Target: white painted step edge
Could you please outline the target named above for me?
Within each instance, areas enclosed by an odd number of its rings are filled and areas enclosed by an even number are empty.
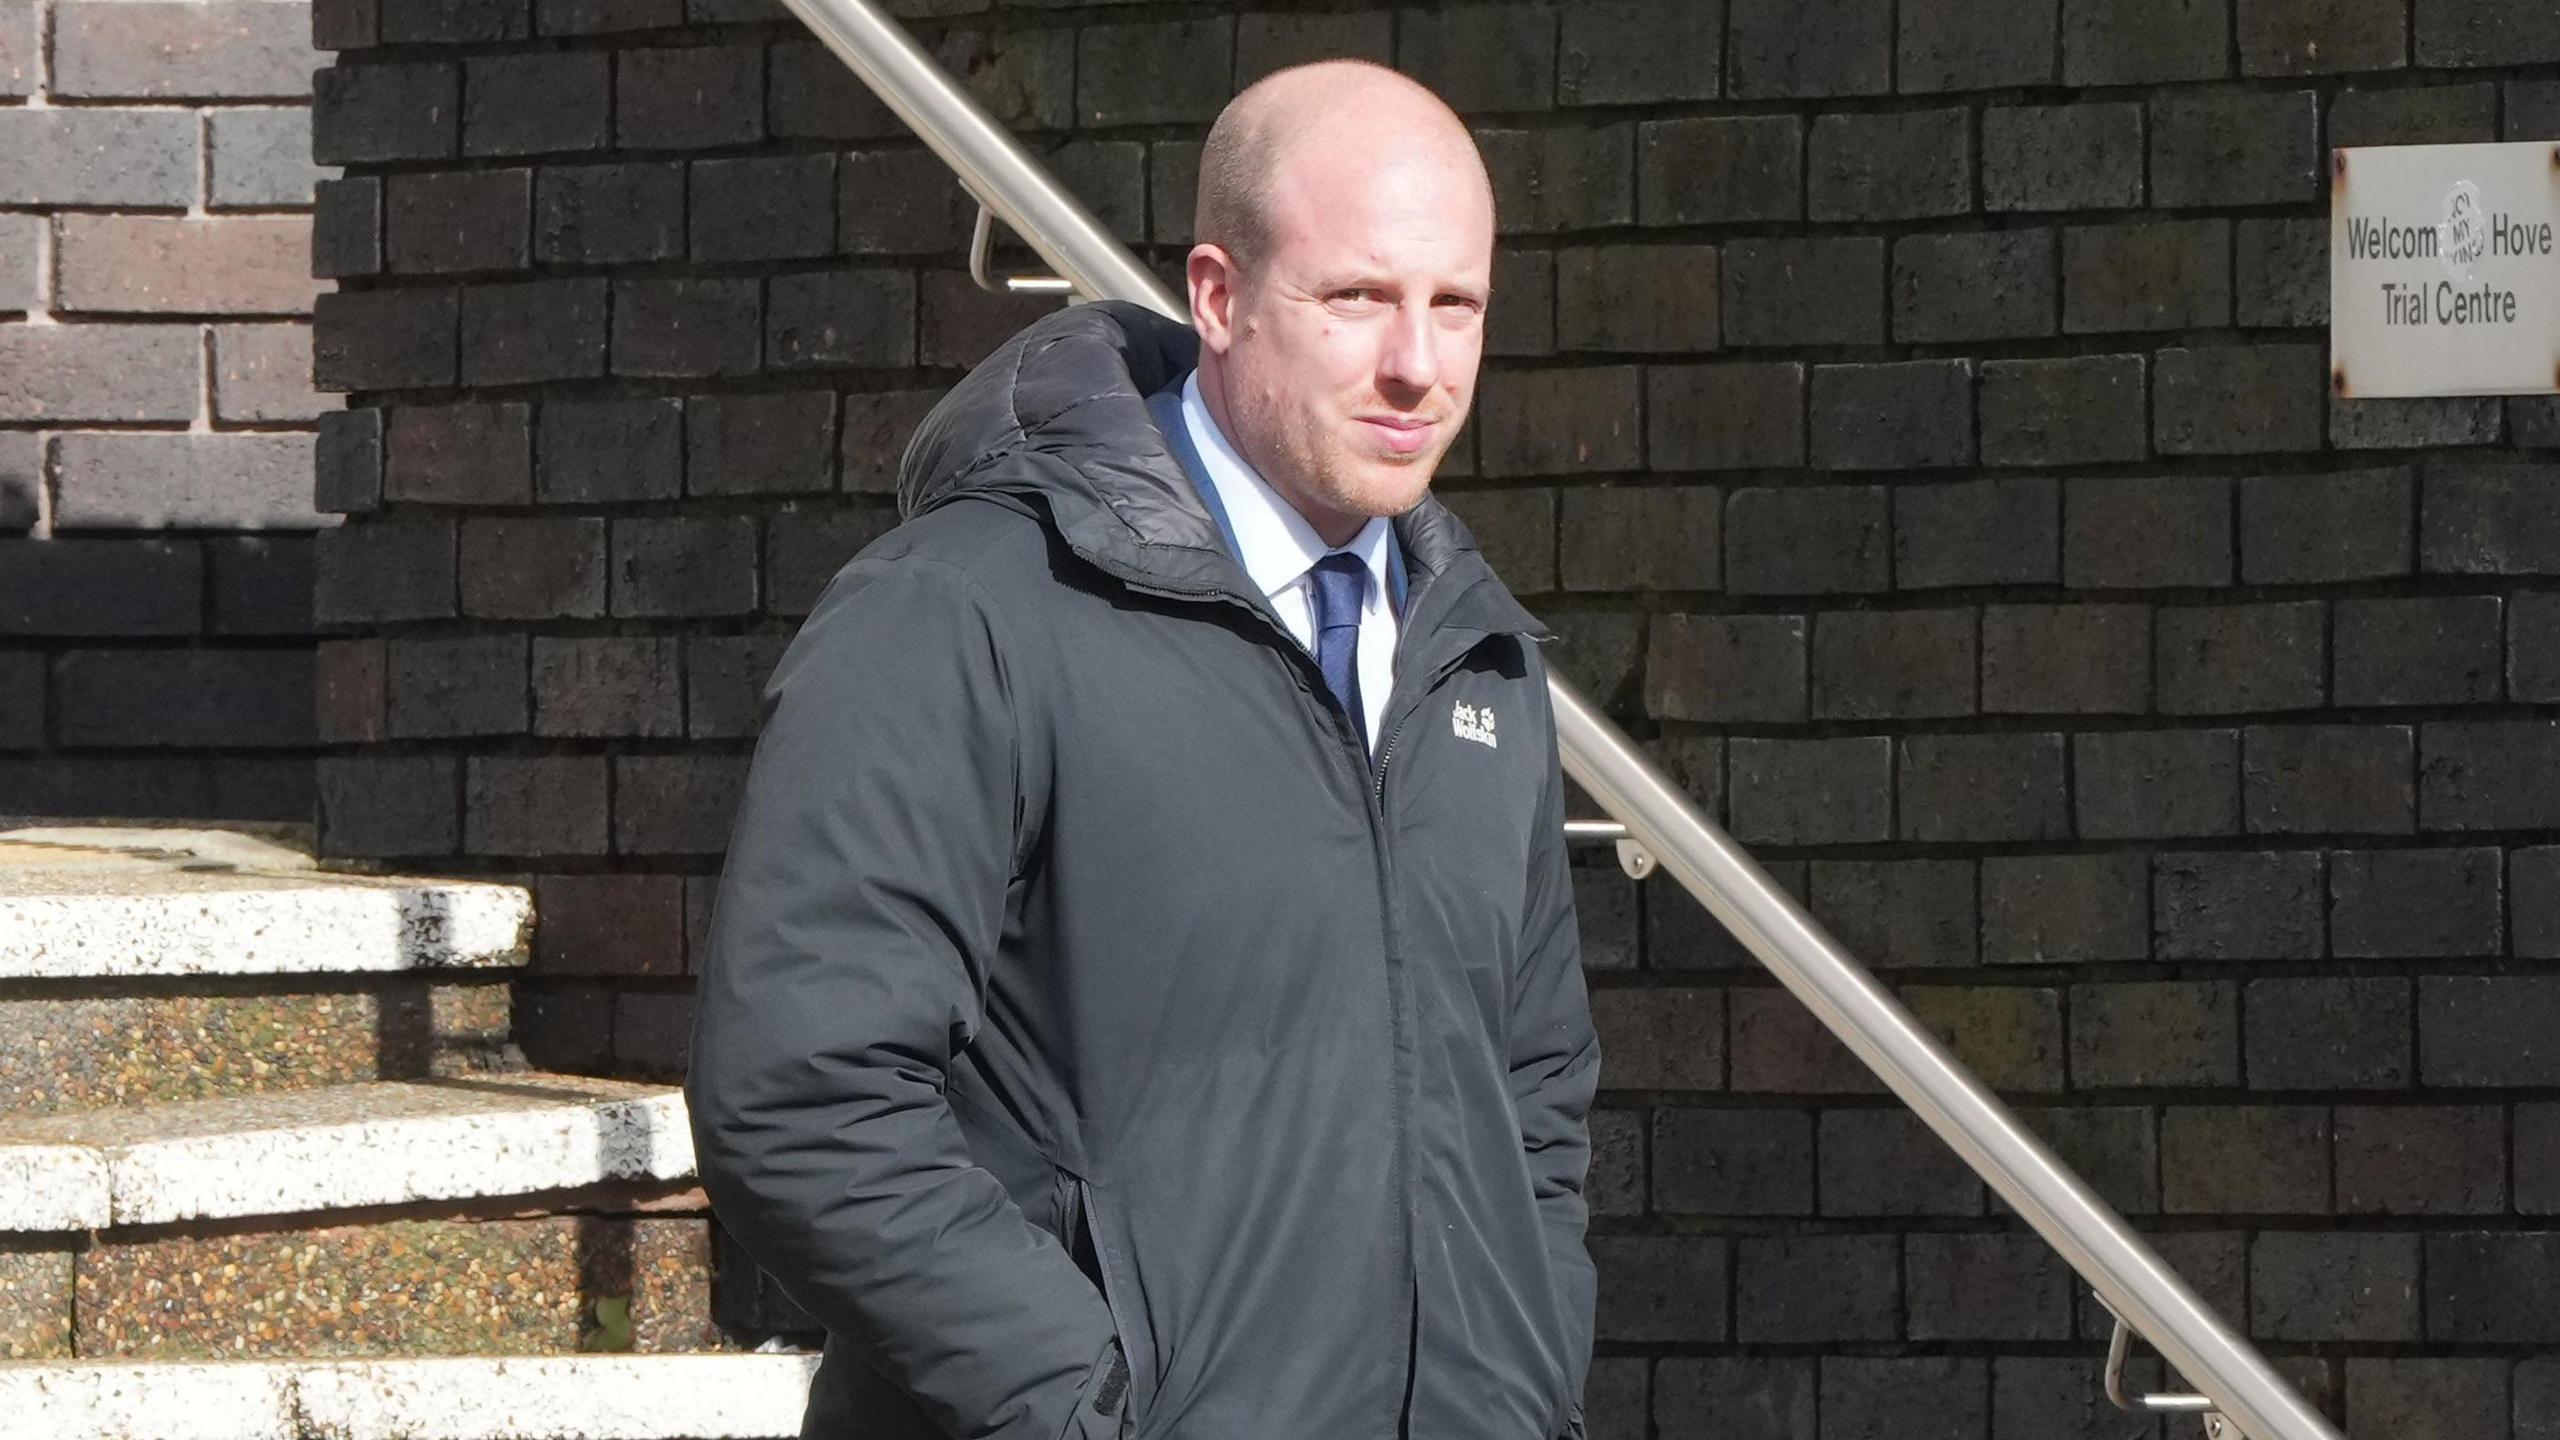
[[[483,882],[427,880],[394,881],[313,874],[226,875],[191,884],[187,871],[102,876],[96,889],[53,890],[0,887],[0,978],[73,978],[244,974],[327,974],[521,966],[526,960],[532,917],[531,895],[523,887]]]
[[[289,1214],[421,1201],[530,1194],[615,1180],[675,1180],[694,1174],[694,1153],[682,1092],[669,1089],[625,1098],[530,1097],[520,1106],[447,1115],[417,1115],[262,1128],[106,1145],[0,1143],[0,1232],[58,1231],[212,1218]]]
[[[816,1354],[672,1354],[206,1362],[0,1362],[0,1411],[10,1440],[789,1440],[798,1436]]]

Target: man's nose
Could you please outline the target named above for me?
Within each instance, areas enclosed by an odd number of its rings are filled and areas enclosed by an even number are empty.
[[[1429,391],[1436,383],[1440,366],[1439,341],[1429,305],[1407,303],[1396,308],[1380,359],[1380,378],[1386,385],[1409,391]]]

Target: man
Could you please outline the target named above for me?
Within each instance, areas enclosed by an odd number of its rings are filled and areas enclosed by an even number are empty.
[[[1380,68],[1338,62],[1280,73],[1236,98],[1206,144],[1188,291],[1198,335],[1130,305],[1084,305],[1030,327],[960,383],[923,424],[904,461],[905,523],[841,572],[779,664],[715,914],[687,1085],[702,1175],[722,1222],[830,1334],[802,1433],[827,1440],[1142,1436],[1173,1440],[1542,1440],[1579,1433],[1594,1289],[1581,1195],[1598,1058],[1578,964],[1556,755],[1532,620],[1425,487],[1469,407],[1488,300],[1493,208],[1482,164],[1458,119],[1419,85]]]

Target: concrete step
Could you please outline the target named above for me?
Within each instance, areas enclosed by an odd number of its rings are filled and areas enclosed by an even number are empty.
[[[325,975],[513,968],[525,963],[532,915],[530,894],[520,887],[491,883],[330,873],[284,846],[223,832],[92,828],[23,828],[0,833],[0,979],[52,980],[224,975]]]
[[[778,1440],[796,1436],[817,1356],[805,1354],[670,1354],[666,1355],[187,1363],[0,1363],[0,1407],[11,1440],[490,1440]]]
[[[496,1196],[518,1196],[621,1180],[668,1181],[691,1176],[694,1156],[680,1091],[618,1081],[527,1072],[421,1082],[386,1081],[0,1121],[0,1232],[87,1230]]]

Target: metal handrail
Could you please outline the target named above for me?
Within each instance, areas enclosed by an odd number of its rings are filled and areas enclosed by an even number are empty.
[[[1978,1081],[1799,904],[1781,889],[1566,680],[1549,675],[1565,771],[1626,828],[1617,840],[1652,857],[1702,903],[2093,1287],[2108,1308],[2136,1329],[2252,1440],[2343,1440],[2337,1431],[2216,1315],[2132,1230]],[[1085,296],[1137,302],[1187,323],[1188,311],[897,25],[866,0],[783,0],[954,171],[969,192]]]

